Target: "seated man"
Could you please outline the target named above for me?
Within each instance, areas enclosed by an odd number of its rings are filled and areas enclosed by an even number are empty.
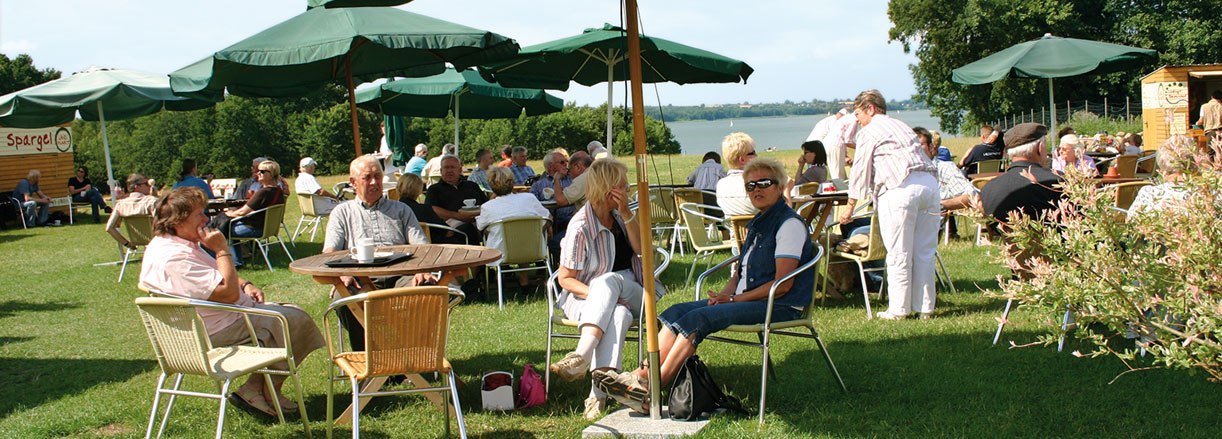
[[[544,165],[546,173],[532,184],[530,191],[539,201],[547,201],[556,199],[555,195],[558,190],[561,192],[572,184],[573,178],[569,176],[569,159],[562,151],[554,150],[544,157]],[[556,211],[557,226],[562,224],[567,228],[567,223],[575,211],[575,207],[570,206],[558,207]]]
[[[441,154],[428,160],[422,170],[421,176],[427,178],[433,178],[441,176],[441,158],[447,155],[456,155],[457,146],[451,143],[446,143],[442,148]]]
[[[428,153],[428,149],[426,145],[422,143],[415,145],[414,155],[405,165],[403,169],[403,173],[409,173],[417,175],[421,175],[427,162],[426,158]]]
[[[610,151],[599,141],[595,140],[587,143],[587,152],[593,159],[606,158],[612,157]]]
[[[952,211],[968,207],[972,204],[972,200],[979,197],[979,192],[955,165],[948,161],[938,160],[939,148],[932,139],[935,135],[924,128],[918,127],[914,129],[920,141],[923,151],[933,162],[937,169],[937,177],[939,184],[939,194],[943,211]]]
[[[981,132],[981,144],[976,145],[967,153],[963,157],[959,163],[959,167],[968,175],[977,173],[976,163],[981,161],[1002,159],[1005,153],[1005,147],[1006,143],[1003,143],[1004,138],[1000,137],[1000,131],[995,129],[990,125],[982,125]]]
[[[515,185],[526,185],[536,174],[534,170],[527,165],[527,149],[521,146],[517,146],[512,149],[510,170],[514,173]]]
[[[356,158],[350,165],[350,182],[355,190],[356,198],[339,204],[331,213],[324,240],[323,253],[352,249],[360,239],[371,239],[376,246],[386,246],[410,244],[429,244],[412,210],[401,202],[383,197],[383,174],[381,165],[375,157],[367,155]],[[381,288],[402,287],[437,283],[437,278],[428,272],[412,276],[375,278],[372,285],[359,284],[353,277],[341,277],[347,288],[355,294]],[[348,331],[353,350],[364,350],[364,329],[345,306],[337,314],[341,323]]]
[[[694,188],[715,193],[717,184],[719,180],[727,175],[726,170],[722,167],[721,160],[721,156],[716,152],[710,151],[703,156],[701,164],[688,176],[687,180]],[[715,203],[715,196],[711,200],[706,198],[704,204],[710,204]]]
[[[26,178],[19,181],[12,195],[22,203],[22,210],[25,216],[25,223],[29,226],[42,226],[47,224],[49,217],[49,209],[52,199],[41,191],[38,184],[42,173],[37,169],[29,171]]]
[[[139,173],[130,174],[126,181],[128,196],[117,202],[106,225],[106,231],[121,245],[127,248],[136,248],[119,230],[124,217],[136,215],[153,215],[157,197],[150,195],[152,187],[148,178]]]
[[[446,224],[467,234],[468,238],[468,244],[476,245],[480,242],[478,231],[473,224],[479,211],[460,211],[465,204],[465,200],[475,200],[475,205],[481,205],[488,200],[487,195],[476,184],[462,178],[462,166],[460,161],[456,156],[448,155],[442,157],[442,181],[427,187],[425,202],[433,207],[434,212],[440,217],[445,220]]]
[[[475,156],[476,160],[476,167],[471,172],[468,179],[478,185],[486,192],[491,191],[491,187],[488,178],[487,173],[494,162],[491,151],[482,148],[477,151]]]
[[[301,160],[299,164],[299,173],[295,183],[295,187],[296,193],[301,194],[319,195],[325,198],[315,201],[315,207],[317,215],[328,215],[339,203],[338,197],[323,188],[314,175],[318,163],[310,157],[306,157]]]
[[[104,209],[106,213],[111,213],[112,209],[106,205],[100,192],[93,186],[91,181],[88,177],[88,170],[86,166],[81,166],[76,169],[77,175],[68,179],[68,191],[74,203],[90,203],[92,208],[92,214],[95,223],[101,223],[100,211]]]
[[[230,195],[230,199],[249,199],[253,193],[252,186],[257,182],[259,177],[258,172],[259,164],[268,159],[265,157],[258,157],[252,160],[251,171],[251,177],[241,180]]]
[[[431,206],[417,201],[424,190],[424,183],[422,177],[411,173],[401,175],[396,187],[400,196],[399,201],[409,206],[415,215],[417,220],[423,227],[427,225],[446,225],[445,220],[438,216]],[[428,236],[432,243],[445,244],[467,244],[466,239],[456,232],[449,230],[432,230]]]
[[[981,197],[984,213],[996,219],[1003,227],[1013,211],[1035,219],[1045,210],[1054,209],[1063,195],[1058,187],[1062,180],[1044,166],[1048,153],[1044,138],[1047,128],[1041,124],[1033,123],[1025,123],[1013,127],[1005,136],[1005,142],[1009,147],[1007,153],[1012,162],[1003,174],[990,181],[981,191]],[[1025,261],[1038,256],[1038,251],[1027,250],[1028,255],[1020,256],[1019,261]],[[1024,266],[1016,274],[1024,278],[1030,275]]]

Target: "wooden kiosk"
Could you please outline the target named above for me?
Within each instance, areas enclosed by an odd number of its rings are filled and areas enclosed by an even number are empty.
[[[1199,144],[1204,144],[1205,138],[1202,128],[1192,126],[1199,118],[1201,105],[1209,101],[1211,92],[1222,89],[1222,64],[1206,64],[1208,65],[1165,66],[1158,69],[1142,78],[1142,105],[1143,149],[1155,149],[1170,136],[1176,134],[1184,134],[1196,139]]]
[[[44,128],[26,129],[4,127],[0,126],[0,192],[10,192],[15,189],[19,181],[25,178],[30,170],[37,169],[42,173],[39,183],[40,189],[54,200],[69,196],[67,180],[75,175],[75,167],[73,159],[74,145],[70,126],[64,125]],[[70,208],[70,201],[66,203],[54,203],[51,211],[65,211]]]

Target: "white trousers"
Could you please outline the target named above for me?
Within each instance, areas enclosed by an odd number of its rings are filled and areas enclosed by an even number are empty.
[[[926,313],[934,311],[936,299],[935,255],[940,221],[940,205],[937,180],[932,173],[914,172],[907,177],[899,187],[890,189],[878,197],[878,211],[879,229],[887,252],[886,261],[887,291],[889,298],[888,312],[898,315],[906,315],[913,312]]]
[[[845,162],[847,155],[847,146],[843,143],[837,142],[833,145],[825,141],[825,150],[827,157],[828,179],[836,179],[845,180],[847,175]]]
[[[600,368],[622,369],[624,339],[629,329],[637,318],[643,299],[644,288],[634,280],[635,276],[631,270],[622,270],[601,275],[590,281],[587,297],[580,301],[579,316],[569,316],[579,321],[581,325],[592,324],[598,326],[604,333],[595,346],[589,370]],[[591,395],[603,400],[607,395],[591,383]]]

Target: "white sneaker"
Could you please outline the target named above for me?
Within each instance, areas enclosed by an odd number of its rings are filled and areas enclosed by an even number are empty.
[[[584,408],[583,415],[584,419],[592,421],[599,419],[606,407],[606,399],[599,399],[593,396],[589,396],[584,402]]]
[[[589,362],[576,352],[570,352],[561,360],[549,366],[550,371],[566,381],[573,381],[584,376],[589,367]]]
[[[904,314],[894,314],[888,311],[883,311],[876,313],[876,317],[883,320],[900,320],[904,319],[908,316]]]

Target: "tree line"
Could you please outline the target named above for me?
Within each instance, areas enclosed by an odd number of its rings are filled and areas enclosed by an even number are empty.
[[[682,106],[668,105],[660,107],[654,106],[646,106],[646,115],[669,122],[695,120],[737,119],[755,117],[770,117],[829,114],[837,111],[854,98],[850,97],[845,99],[820,100],[816,99],[803,102],[794,102],[789,100],[779,103],[758,103]],[[922,102],[911,100],[897,101],[893,100],[888,102],[888,108],[892,110],[908,110],[925,108]]]

